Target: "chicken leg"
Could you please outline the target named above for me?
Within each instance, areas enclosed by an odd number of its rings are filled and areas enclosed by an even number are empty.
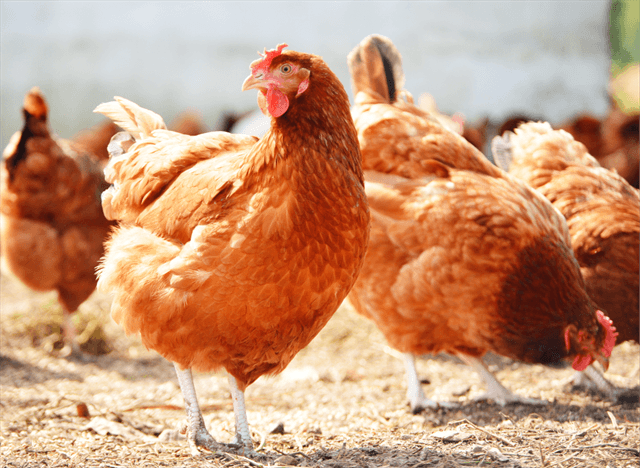
[[[584,371],[576,371],[572,378],[573,385],[576,387],[583,387],[599,391],[603,393],[610,398],[616,398],[620,390],[608,381],[592,364],[587,367]]]
[[[476,400],[485,400],[490,399],[503,406],[509,403],[515,403],[535,405],[544,405],[548,403],[542,400],[522,397],[513,393],[503,386],[489,370],[485,364],[481,359],[473,357],[467,355],[459,354],[458,357],[475,370],[486,384],[488,388],[487,392],[477,397]]]
[[[62,329],[63,347],[59,355],[67,359],[79,361],[88,361],[89,359],[81,349],[77,341],[77,330],[72,320],[72,313],[63,308],[64,322],[61,327]]]
[[[254,450],[249,428],[244,398],[244,391],[239,389],[235,378],[229,374],[229,381],[233,403],[236,428],[235,436],[232,443],[244,446],[244,455],[254,456],[258,454]]]
[[[454,403],[450,402],[438,402],[427,398],[422,389],[415,365],[415,356],[411,353],[403,353],[404,360],[407,379],[407,396],[410,405],[411,411],[415,414],[419,413],[427,408],[434,409],[441,407],[448,408],[452,408],[458,406]]]
[[[175,362],[174,365],[185,403],[187,414],[187,429],[188,433],[187,437],[192,456],[196,456],[200,453],[198,447],[203,447],[213,452],[225,449],[225,445],[217,442],[207,431],[197,399],[191,371],[189,368],[182,370]]]

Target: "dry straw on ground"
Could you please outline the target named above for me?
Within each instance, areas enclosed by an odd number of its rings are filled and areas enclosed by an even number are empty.
[[[486,360],[507,387],[521,394],[551,401],[546,407],[476,403],[471,400],[484,390],[480,378],[455,359],[445,356],[419,361],[419,372],[429,381],[424,390],[430,398],[459,401],[460,408],[411,414],[406,403],[403,366],[372,324],[358,316],[345,304],[316,339],[302,351],[280,377],[260,379],[247,390],[248,414],[256,442],[265,456],[256,462],[236,455],[206,453],[194,459],[178,431],[185,418],[183,402],[171,364],[144,348],[136,338],[126,337],[108,316],[109,298],[96,294],[82,306],[77,320],[90,351],[104,353],[85,363],[56,358],[55,351],[60,315],[53,295],[36,295],[3,274],[0,364],[0,466],[13,468],[84,467],[110,468],[295,466],[302,467],[400,467],[427,468],[490,467],[629,468],[639,466],[640,414],[638,403],[639,345],[627,343],[615,348],[607,377],[618,386],[636,389],[628,402],[613,402],[586,391],[571,391],[568,383],[573,371],[525,365],[491,355]],[[197,374],[196,385],[208,428],[219,441],[229,441],[233,433],[233,412],[224,374]]]

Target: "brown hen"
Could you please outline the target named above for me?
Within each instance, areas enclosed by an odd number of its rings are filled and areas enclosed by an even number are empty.
[[[109,185],[105,182],[99,153],[101,149],[95,142],[100,139],[88,131],[81,133],[76,142],[52,137],[47,124],[47,105],[39,89],[33,87],[26,96],[23,110],[25,121],[22,131],[14,134],[3,155],[5,160],[2,168],[1,195],[1,242],[3,259],[10,270],[29,287],[38,291],[56,290],[65,315],[63,330],[65,341],[63,353],[81,357],[70,316],[94,291],[97,281],[95,269],[103,252],[103,242],[112,224],[106,220],[101,209],[100,194]],[[105,149],[104,132],[114,134],[115,127],[100,125],[91,130],[99,130]]]
[[[490,389],[488,396],[503,404],[510,401],[536,403],[540,401],[517,397],[505,389],[485,367],[480,358],[489,351],[529,363],[556,364],[572,359],[574,367],[583,368],[595,358],[606,364],[615,340],[615,331],[587,295],[579,267],[571,251],[568,230],[564,219],[543,196],[491,164],[480,152],[458,134],[442,127],[436,120],[412,104],[411,96],[402,89],[403,78],[400,55],[389,39],[381,36],[368,36],[348,55],[356,102],[352,111],[362,151],[367,193],[372,215],[371,238],[363,269],[349,297],[356,310],[375,322],[391,345],[405,354],[408,382],[408,396],[413,412],[439,404],[425,397],[415,371],[414,355],[443,352],[456,354],[479,371]]]
[[[567,220],[573,251],[579,263],[588,294],[602,310],[611,318],[618,331],[618,343],[630,340],[639,341],[639,298],[640,214],[640,193],[618,174],[604,168],[587,152],[587,148],[566,132],[552,129],[548,123],[533,122],[522,125],[513,132],[493,140],[494,153],[500,154],[496,160],[513,175],[526,182],[548,198]],[[602,390],[611,393],[615,390],[590,367],[586,372]]]
[[[165,130],[161,117],[121,98],[96,108],[132,134],[119,134],[110,145],[112,156],[105,174],[113,186],[103,194],[103,208],[108,218],[120,220],[121,226],[108,242],[100,273],[100,288],[115,294],[111,315],[129,333],[140,333],[144,344],[174,362],[187,408],[190,448],[195,455],[199,446],[214,450],[225,447],[214,440],[205,428],[192,383],[191,370],[212,371],[223,368],[229,372],[236,420],[236,442],[249,454],[254,454],[244,406],[244,389],[262,375],[278,373],[322,329],[350,290],[362,265],[369,234],[369,213],[363,185],[361,156],[345,90],[338,79],[319,56],[283,50],[284,43],[251,64],[251,74],[243,84],[243,90],[258,89],[258,101],[263,111],[271,116],[271,128],[262,138],[213,132],[192,137]]]

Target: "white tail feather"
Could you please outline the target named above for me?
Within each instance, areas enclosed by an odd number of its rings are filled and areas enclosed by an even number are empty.
[[[513,159],[513,146],[511,140],[512,132],[506,132],[501,136],[496,136],[493,138],[491,146],[493,159],[496,165],[505,171],[508,172]]]
[[[121,97],[116,96],[114,101],[100,104],[95,108],[94,112],[103,114],[112,120],[119,126],[126,131],[130,133],[137,139],[150,136],[153,131],[159,129],[166,129],[166,126],[162,118],[157,114],[149,110],[145,109],[130,101]]]

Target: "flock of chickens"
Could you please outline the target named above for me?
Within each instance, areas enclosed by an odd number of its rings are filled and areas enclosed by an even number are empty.
[[[355,102],[352,107],[342,84],[319,56],[284,50],[284,43],[254,61],[242,90],[257,89],[259,109],[270,118],[270,128],[261,138],[224,132],[207,132],[177,123],[169,131],[160,116],[120,97],[95,109],[113,121],[88,130],[68,141],[53,137],[47,126],[47,104],[37,87],[28,92],[24,104],[25,124],[5,149],[2,172],[1,243],[3,261],[19,279],[35,290],[56,290],[67,317],[98,287],[113,294],[112,317],[129,333],[140,333],[143,343],[174,363],[188,415],[188,442],[194,456],[201,450],[238,450],[255,457],[244,404],[244,389],[262,375],[279,373],[320,331],[346,297],[361,315],[374,321],[391,345],[405,355],[409,403],[414,412],[447,404],[425,398],[414,364],[415,355],[443,352],[457,355],[480,373],[488,388],[487,397],[499,402],[546,403],[513,395],[488,371],[481,358],[488,351],[529,363],[560,365],[570,362],[581,380],[590,381],[611,396],[618,392],[592,364],[597,360],[605,370],[614,344],[639,339],[638,272],[640,224],[640,192],[614,170],[605,169],[573,135],[542,122],[526,122],[492,140],[493,164],[447,116],[418,107],[405,89],[400,53],[388,38],[374,34],[364,39],[348,56]],[[228,371],[236,422],[236,436],[229,445],[216,442],[204,426],[190,371]],[[637,115],[634,128],[617,151],[636,152],[635,183],[637,188]],[[66,352],[79,353],[70,321],[65,327]]]

